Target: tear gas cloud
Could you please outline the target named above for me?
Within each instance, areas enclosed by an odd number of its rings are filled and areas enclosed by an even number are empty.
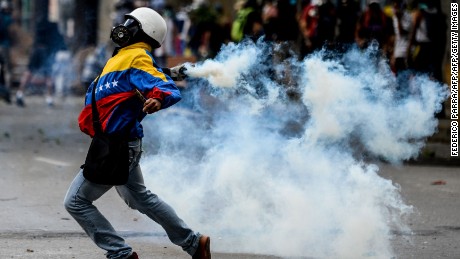
[[[228,46],[226,52],[233,54],[230,56],[222,55],[218,56],[215,60],[211,59],[205,61],[197,67],[187,67],[189,76],[206,78],[213,86],[222,87],[230,87],[235,86],[240,75],[246,70],[256,65],[257,60],[256,56],[262,55],[261,50],[253,46],[246,48],[240,48],[236,45],[233,44]]]
[[[214,251],[269,254],[287,257],[295,256],[338,258],[391,258],[393,253],[390,243],[392,230],[406,230],[403,216],[411,214],[412,208],[401,199],[398,186],[379,176],[375,159],[398,163],[416,156],[427,137],[435,133],[437,122],[434,115],[447,95],[445,87],[422,76],[413,77],[408,84],[406,94],[398,94],[397,82],[385,62],[377,60],[375,47],[364,50],[352,49],[345,53],[333,55],[324,51],[317,52],[301,61],[294,58],[272,63],[280,54],[272,51],[266,43],[246,43],[226,45],[215,59],[199,63],[187,70],[191,77],[183,94],[183,102],[146,119],[144,125],[146,136],[144,144],[146,152],[142,163],[147,185],[175,208],[180,216],[194,229],[212,236]]]

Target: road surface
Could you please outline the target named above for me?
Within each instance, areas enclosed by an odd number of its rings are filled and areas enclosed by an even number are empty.
[[[70,97],[60,101],[52,108],[46,107],[43,97],[36,96],[26,99],[28,105],[24,108],[0,103],[0,162],[2,166],[0,196],[0,258],[53,258],[57,259],[76,258],[104,258],[103,251],[94,245],[77,224],[63,208],[62,201],[70,182],[84,159],[89,142],[88,138],[79,132],[76,120],[83,101],[83,97]],[[435,166],[425,165],[395,166],[381,165],[380,174],[401,186],[401,193],[407,203],[415,207],[416,211],[408,221],[413,233],[395,231],[391,242],[397,258],[431,259],[436,258],[460,258],[460,168],[439,164]],[[163,230],[138,212],[129,209],[118,197],[116,192],[112,190],[95,203],[100,209],[114,224],[115,228],[121,232],[142,258],[190,258],[179,248],[171,244],[165,235]],[[213,251],[213,258],[278,258],[268,255],[230,254]],[[218,238],[211,242],[219,242]]]

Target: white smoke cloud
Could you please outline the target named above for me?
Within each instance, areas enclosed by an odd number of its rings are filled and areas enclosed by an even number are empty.
[[[188,75],[192,77],[202,77],[207,79],[213,85],[219,87],[234,87],[237,83],[240,74],[244,72],[254,65],[257,60],[257,56],[261,55],[261,49],[252,44],[247,44],[243,47],[234,43],[230,43],[226,48],[226,53],[232,53],[231,56],[218,55],[215,60],[211,59],[205,61],[197,67],[186,66],[188,69]]]
[[[147,152],[142,162],[146,183],[153,192],[164,198],[193,229],[212,236],[215,251],[269,254],[287,257],[296,256],[338,258],[390,258],[394,255],[390,245],[391,229],[405,227],[402,217],[411,213],[412,207],[403,202],[397,186],[378,175],[378,167],[371,162],[376,158],[397,163],[417,155],[426,138],[435,132],[437,123],[434,117],[446,95],[444,87],[422,76],[411,79],[411,94],[400,97],[395,91],[396,81],[385,64],[374,59],[374,49],[367,52],[356,50],[331,58],[329,53],[320,52],[301,61],[290,59],[288,63],[267,65],[267,46],[261,43],[255,44],[246,43],[241,45],[232,44],[223,49],[217,58],[189,67],[189,76],[203,78],[190,81],[182,103],[146,119],[144,123],[146,134],[144,145]],[[297,89],[297,95],[286,94],[292,88]],[[272,71],[292,71],[283,75]]]

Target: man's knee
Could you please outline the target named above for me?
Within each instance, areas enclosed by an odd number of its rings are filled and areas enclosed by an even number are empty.
[[[134,210],[137,210],[138,208],[137,203],[135,199],[132,194],[128,191],[126,190],[122,190],[118,188],[117,187],[117,192],[119,195],[127,205],[129,207]]]
[[[77,208],[77,204],[76,200],[77,200],[75,196],[71,195],[68,194],[64,199],[64,208],[70,213],[75,212]]]
[[[145,190],[138,192],[128,189],[117,188],[117,191],[119,195],[130,208],[132,209],[141,211],[146,208],[155,207],[161,202],[156,194],[149,192],[151,191]]]

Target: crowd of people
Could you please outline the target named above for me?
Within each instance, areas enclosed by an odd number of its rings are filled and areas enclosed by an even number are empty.
[[[279,44],[275,58],[282,59],[296,55],[300,60],[315,51],[323,49],[342,52],[352,47],[365,49],[373,43],[379,50],[379,55],[387,61],[399,81],[402,94],[407,94],[408,89],[407,85],[408,79],[413,73],[426,73],[434,79],[443,82],[443,62],[446,45],[447,19],[441,8],[441,0],[368,0],[364,1],[350,0],[304,0],[300,1],[282,0],[237,0],[229,13],[221,3],[202,0],[179,8],[174,8],[163,1],[151,1],[151,6],[161,13],[167,22],[169,30],[163,46],[154,52],[159,65],[165,67],[169,57],[192,57],[196,62],[215,57],[224,44],[247,40],[272,42]],[[95,56],[103,57],[111,54],[106,51],[108,45],[104,43],[90,56],[89,71],[98,72],[93,66],[98,62]],[[120,17],[127,11],[136,7],[133,1],[120,1],[116,8]],[[95,76],[89,73],[86,82]],[[104,65],[99,60],[99,66]]]
[[[234,7],[234,18],[226,17],[220,3],[212,5],[203,0],[194,5],[184,7],[177,11],[166,5],[159,8],[175,28],[167,39],[164,49],[159,55],[174,56],[186,55],[188,51],[199,60],[215,57],[222,45],[231,42],[238,42],[246,38],[256,40],[262,38],[267,41],[289,43],[288,47],[295,50],[301,58],[319,49],[324,48],[342,50],[354,45],[365,48],[373,42],[377,43],[382,52],[388,59],[395,74],[407,69],[430,73],[435,78],[442,81],[441,69],[446,45],[447,19],[441,9],[441,0],[367,0],[363,7],[357,0],[305,0],[300,2],[288,0],[239,0]],[[434,50],[428,55],[426,49]]]
[[[285,49],[295,53],[301,59],[313,52],[322,49],[342,51],[354,46],[364,49],[371,44],[377,44],[382,56],[387,59],[395,75],[407,75],[409,71],[427,73],[436,80],[443,81],[443,62],[446,45],[447,16],[441,11],[441,0],[304,0],[300,1],[284,0],[238,0],[234,5],[234,10],[224,10],[224,5],[214,0],[212,4],[205,0],[198,0],[189,5],[178,7],[169,6],[166,1],[143,1],[163,15],[169,29],[163,46],[155,51],[156,60],[160,66],[166,66],[169,57],[192,57],[197,61],[215,57],[223,44],[245,40],[263,40],[268,42],[283,43]],[[86,58],[81,67],[80,78],[83,85],[87,85],[102,68],[105,60],[111,55],[112,44],[109,40],[99,45]],[[126,13],[137,8],[136,1],[123,0],[116,3],[113,24],[115,27]],[[18,104],[25,104],[17,95]]]
[[[213,58],[218,52],[223,44],[248,40],[278,43],[277,56],[282,59],[292,56],[292,52],[301,59],[314,52],[323,49],[335,52],[343,52],[350,48],[366,49],[372,44],[377,47],[379,57],[386,60],[399,82],[398,88],[403,96],[409,94],[408,79],[415,73],[425,73],[435,80],[444,82],[443,69],[443,60],[445,56],[447,32],[447,16],[443,13],[440,0],[368,0],[364,1],[350,0],[305,0],[301,1],[281,0],[240,0],[235,3],[233,19],[225,16],[220,4],[212,5],[202,0],[198,5],[181,9],[176,13],[169,7],[165,6],[164,11],[176,29],[171,31],[173,35],[166,41],[164,54],[168,56],[192,54],[198,61]],[[443,117],[444,109],[437,115]]]

